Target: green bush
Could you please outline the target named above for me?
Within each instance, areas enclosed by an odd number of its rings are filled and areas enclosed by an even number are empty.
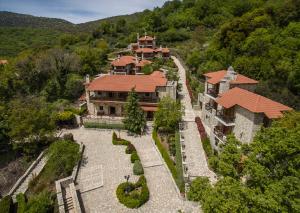
[[[138,160],[137,159],[134,163],[133,169],[133,173],[136,175],[140,175],[144,174],[143,166],[142,165],[140,161]]]
[[[84,125],[85,128],[92,128],[107,129],[125,129],[124,125],[122,124],[113,124],[101,123],[85,122]]]
[[[24,194],[23,193],[19,193],[16,197],[17,203],[17,213],[25,213],[26,207],[26,198]]]
[[[78,161],[80,157],[79,148],[79,144],[68,141],[61,140],[55,142],[51,144],[47,153],[48,159],[47,163],[44,169],[46,173],[50,176],[57,175],[70,175],[74,167]]]
[[[177,184],[180,191],[180,192],[184,192],[185,191],[184,182],[183,172],[182,159],[181,149],[180,140],[180,136],[178,130],[175,134],[175,143],[176,153],[175,158],[176,156],[176,162],[177,178],[175,180],[176,184]]]
[[[51,198],[51,194],[48,192],[46,192],[44,191],[30,198],[27,204],[27,211],[25,212],[34,213],[44,213],[53,212],[54,204],[53,200]]]
[[[126,207],[131,208],[138,208],[149,200],[149,191],[146,180],[144,176],[141,176],[138,181],[134,184],[129,182],[121,183],[118,187],[116,191],[117,199],[118,197],[119,202],[125,205]],[[127,188],[129,192],[127,195],[125,192]],[[141,186],[141,190],[140,192],[136,189],[140,188]]]
[[[133,153],[132,151],[131,158],[131,163],[133,163],[138,160],[139,162],[140,160],[140,159],[136,151],[134,151]]]
[[[0,213],[9,213],[13,212],[13,202],[11,196],[5,196],[0,202]]]
[[[213,151],[211,146],[209,138],[206,138],[203,140],[202,141],[203,148],[206,154],[207,158],[211,157],[213,155]]]
[[[175,180],[176,180],[178,175],[177,172],[176,168],[166,149],[165,149],[161,143],[159,138],[158,137],[156,130],[153,130],[152,136],[155,143],[161,154],[168,167],[171,172],[174,179]]]
[[[211,189],[211,186],[208,178],[206,177],[197,177],[191,184],[190,188],[187,194],[187,196],[188,200],[200,202],[198,201],[202,201],[204,196],[205,196],[205,192],[207,189]]]
[[[136,150],[133,144],[129,143],[127,146],[126,150],[125,151],[126,154],[132,154],[135,150],[136,152]]]
[[[122,145],[129,146],[129,144],[132,144],[130,142],[124,139],[118,138],[115,132],[113,132],[112,139],[113,146],[114,145]]]

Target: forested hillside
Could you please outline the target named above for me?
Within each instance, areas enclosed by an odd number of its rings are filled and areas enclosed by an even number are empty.
[[[155,35],[158,43],[168,47],[186,63],[188,79],[194,95],[203,90],[203,73],[228,68],[231,64],[237,72],[260,81],[256,92],[299,110],[300,106],[300,0],[175,0],[164,3],[163,7],[143,11],[135,14],[115,17],[77,25],[58,19],[43,18],[4,12],[0,12],[0,59],[8,59],[8,64],[0,65],[0,160],[24,156],[31,160],[45,144],[49,144],[48,137],[59,125],[69,121],[82,112],[74,108],[73,104],[84,92],[83,80],[86,73],[92,77],[109,69],[108,58],[120,49],[125,48],[130,42],[136,42],[137,33]],[[295,113],[273,124],[272,128],[262,131],[255,140],[253,146],[240,146],[235,139],[230,140],[224,154],[211,160],[219,175],[225,177],[212,189],[210,185],[200,190],[197,185],[196,197],[206,211],[219,212],[299,212],[299,113]],[[201,184],[207,180],[200,180]]]
[[[62,19],[53,18],[39,17],[24,14],[12,13],[13,12],[0,11],[0,27],[20,27],[39,28],[55,30],[59,30],[63,32],[69,31],[73,31],[76,29],[76,25],[72,23]]]

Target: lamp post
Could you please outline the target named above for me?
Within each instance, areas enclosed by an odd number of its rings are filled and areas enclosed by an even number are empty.
[[[126,195],[131,191],[131,187],[128,183],[127,186],[125,188],[125,193]],[[124,177],[126,181],[127,184],[130,177],[130,175],[125,175]]]

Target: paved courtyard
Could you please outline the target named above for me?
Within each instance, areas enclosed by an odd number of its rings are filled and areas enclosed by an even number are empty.
[[[199,212],[200,210],[197,203],[183,201],[178,192],[171,176],[164,163],[153,142],[150,134],[139,137],[128,136],[125,132],[121,132],[121,137],[130,140],[135,146],[138,152],[145,170],[145,174],[150,192],[150,200],[138,209],[129,209],[119,203],[115,194],[116,189],[119,184],[124,181],[124,176],[129,174],[131,176],[130,181],[136,181],[138,177],[133,175],[132,169],[132,165],[130,161],[130,155],[125,155],[125,146],[116,146],[112,145],[112,131],[106,130],[91,130],[80,128],[81,129],[69,130],[77,141],[85,144],[84,159],[83,164],[80,169],[77,181],[80,190],[83,203],[86,212],[115,212],[119,213],[128,212],[161,212],[159,213],[177,212],[182,209],[185,213],[192,212]]]

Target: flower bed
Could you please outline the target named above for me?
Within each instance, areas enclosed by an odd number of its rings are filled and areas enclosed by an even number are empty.
[[[202,141],[203,148],[206,154],[206,157],[209,158],[212,154],[213,156],[213,151],[211,146],[209,138],[208,138],[204,127],[200,118],[196,116],[195,121],[197,125],[198,130],[201,138],[201,143]]]
[[[204,127],[200,118],[201,117],[197,117],[196,116],[195,121],[197,125],[198,130],[201,137],[201,140],[203,140],[207,138],[207,135]]]

